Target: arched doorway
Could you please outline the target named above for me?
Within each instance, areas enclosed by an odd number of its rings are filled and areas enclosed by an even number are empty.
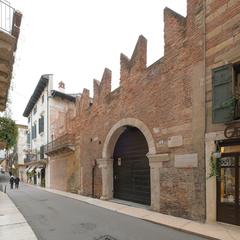
[[[149,151],[148,144],[144,135],[139,129],[135,127],[127,126],[121,134],[118,139],[115,145],[113,155],[113,185],[114,190],[113,192],[114,198],[130,201],[143,204],[150,205],[151,203],[150,169],[149,165],[149,161],[146,155]]]
[[[160,210],[160,169],[163,163],[170,160],[169,154],[157,154],[154,139],[151,132],[148,128],[142,121],[135,118],[124,118],[115,123],[109,131],[105,139],[102,152],[102,158],[98,159],[97,160],[98,165],[101,169],[102,177],[102,192],[101,199],[106,200],[112,199],[114,194],[114,181],[113,166],[114,162],[113,157],[115,147],[118,140],[122,133],[126,130],[127,126],[131,126],[137,128],[144,136],[148,146],[148,152],[145,156],[148,158],[150,167],[151,191],[151,209],[158,211]]]

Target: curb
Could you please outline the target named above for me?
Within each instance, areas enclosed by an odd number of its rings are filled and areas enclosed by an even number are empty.
[[[37,238],[34,232],[29,224],[23,215],[16,206],[15,204],[7,193],[0,192],[0,197],[2,194],[2,198],[5,198],[5,203],[9,204],[8,208],[14,209],[14,211],[18,217],[16,217],[21,219],[20,223],[19,220],[15,220],[15,222],[13,217],[9,216],[8,214],[4,214],[4,208],[1,208],[1,209],[3,220],[6,215],[9,222],[10,223],[4,223],[0,225],[0,235],[4,237],[5,240],[9,239],[13,239],[12,236],[13,234],[15,240],[22,240],[26,239],[30,240],[37,240]],[[25,235],[23,237],[22,233],[27,234],[27,239]]]

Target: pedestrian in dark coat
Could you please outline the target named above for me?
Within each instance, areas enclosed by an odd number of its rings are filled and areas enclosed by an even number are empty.
[[[15,183],[15,189],[18,189],[20,180],[18,176],[17,176],[14,181]]]
[[[13,189],[14,180],[14,176],[12,175],[10,178],[10,188]]]

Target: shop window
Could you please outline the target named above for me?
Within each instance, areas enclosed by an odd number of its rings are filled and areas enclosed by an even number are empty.
[[[213,123],[223,123],[239,119],[240,117],[240,64],[229,64],[212,70],[212,107]]]

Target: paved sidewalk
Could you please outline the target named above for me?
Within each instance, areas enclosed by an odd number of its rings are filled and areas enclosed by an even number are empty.
[[[164,225],[182,231],[193,233],[210,239],[227,240],[240,240],[240,227],[226,224],[218,223],[201,223],[185,219],[162,214],[149,210],[143,208],[139,208],[125,205],[114,202],[101,200],[83,196],[76,194],[66,192],[52,189],[44,188],[40,188],[43,190],[64,196],[70,198],[88,203],[97,206],[101,207],[124,214],[128,215],[148,221],[155,222],[153,223]],[[27,184],[31,187],[32,185]]]
[[[0,239],[3,240],[37,240],[37,239],[34,233],[29,225],[23,216],[15,206],[8,196],[7,194],[0,192]]]

